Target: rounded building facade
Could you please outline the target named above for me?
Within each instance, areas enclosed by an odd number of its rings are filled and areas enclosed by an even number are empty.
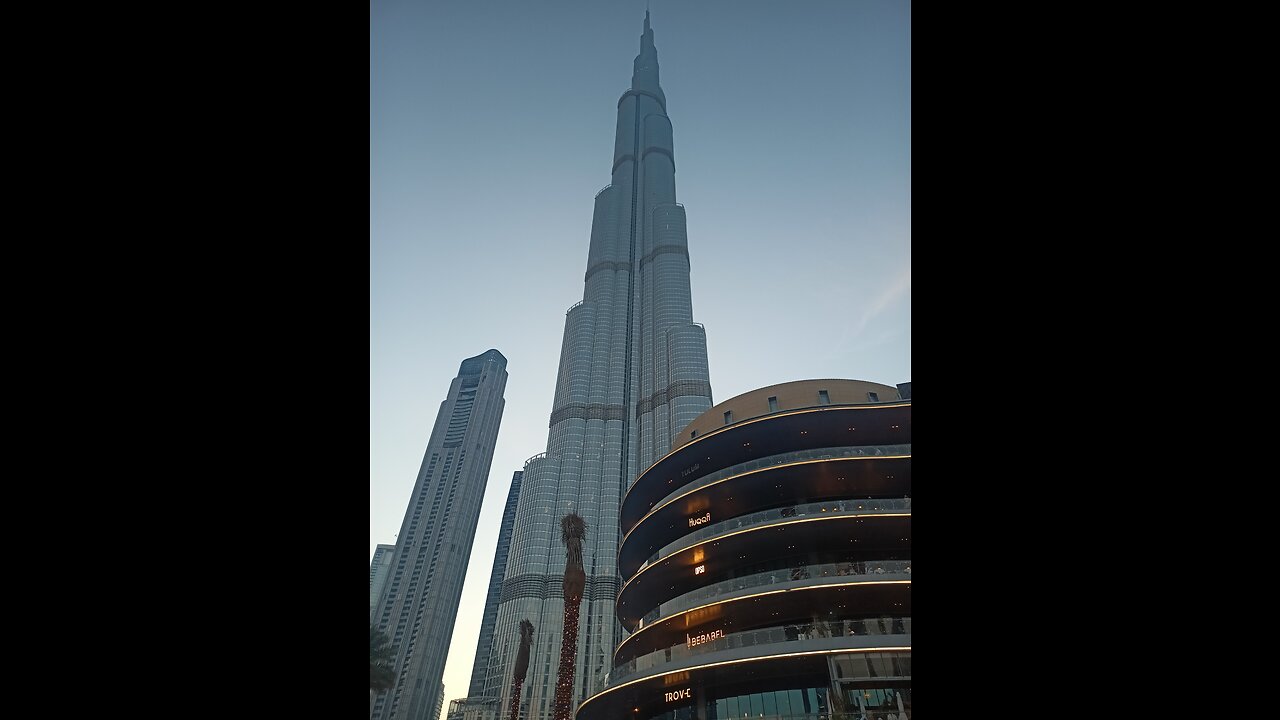
[[[618,620],[629,634],[615,650],[605,689],[580,704],[576,720],[722,720],[728,718],[822,718],[892,720],[911,717],[910,402],[891,386],[852,380],[808,380],[760,388],[716,405],[688,424],[673,450],[639,475],[624,498],[619,517],[623,535],[617,564],[624,583],[615,606]]]

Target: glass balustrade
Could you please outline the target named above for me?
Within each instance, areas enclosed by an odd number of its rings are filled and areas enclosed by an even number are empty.
[[[660,507],[668,501],[678,496],[729,477],[797,462],[827,459],[862,457],[909,456],[911,452],[911,444],[864,446],[849,446],[818,448],[779,454],[745,462],[714,472],[678,487],[661,500],[653,505],[654,508]],[[640,482],[649,483],[650,479],[642,478]]]
[[[884,643],[910,645],[911,617],[880,617],[859,620],[821,621],[804,624],[794,624],[735,633],[702,640],[706,635],[691,637],[685,643],[643,655],[612,669],[608,681],[612,685],[636,674],[663,667],[674,662],[722,650],[833,638],[877,636],[901,636],[899,640]],[[787,652],[784,648],[777,652]]]
[[[643,563],[637,572],[672,554],[695,544],[701,540],[755,525],[803,517],[829,515],[836,513],[854,514],[884,512],[911,512],[911,498],[849,499],[810,503],[801,505],[770,509],[728,519],[685,535],[659,549]]]
[[[768,570],[726,580],[702,587],[679,596],[659,606],[645,615],[638,630],[661,618],[692,608],[718,598],[727,599],[736,594],[750,594],[758,589],[770,586],[797,583],[806,586],[841,582],[853,577],[896,575],[911,575],[911,561],[894,561],[853,561],[818,564]]]

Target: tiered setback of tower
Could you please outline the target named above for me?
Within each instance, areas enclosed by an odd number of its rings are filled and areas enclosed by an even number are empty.
[[[910,717],[911,597],[911,402],[891,386],[848,380],[812,380],[767,387],[730,399],[693,420],[679,447],[644,471],[631,488],[622,506],[619,569],[626,581],[617,601],[617,619],[632,634],[617,646],[607,688],[578,707],[577,720],[717,720],[746,717]]]
[[[624,634],[613,613],[620,582],[616,562],[619,544],[618,513],[626,488],[641,470],[669,451],[680,430],[712,404],[704,329],[693,322],[685,209],[676,202],[672,129],[662,89],[653,32],[646,17],[639,55],[634,60],[632,85],[619,100],[611,183],[596,196],[582,301],[568,310],[546,450],[526,463],[492,646],[492,666],[502,670],[488,674],[482,696],[501,698],[496,707],[508,707],[522,619],[529,619],[536,628],[521,702],[522,720],[550,719],[563,627],[562,585],[566,554],[560,540],[559,518],[572,511],[585,518],[588,528],[582,550],[586,582],[580,617],[573,697],[575,704],[603,687],[613,650]]]

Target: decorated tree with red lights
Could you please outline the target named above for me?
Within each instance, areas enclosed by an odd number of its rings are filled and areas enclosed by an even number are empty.
[[[518,720],[522,688],[525,681],[528,669],[530,656],[530,650],[534,628],[531,622],[527,619],[522,619],[519,626],[521,638],[514,669],[512,692],[510,705],[509,720]]]
[[[572,709],[580,606],[585,586],[585,575],[582,558],[582,542],[585,537],[587,525],[584,519],[575,513],[571,513],[561,518],[562,540],[567,550],[567,557],[563,585],[564,607],[564,629],[558,673],[553,703],[553,720],[570,720]]]

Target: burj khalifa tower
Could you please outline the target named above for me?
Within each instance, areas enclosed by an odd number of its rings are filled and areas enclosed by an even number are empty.
[[[602,689],[614,648],[625,636],[613,613],[620,580],[616,565],[620,535],[618,518],[621,500],[635,477],[671,449],[673,440],[690,421],[712,406],[705,331],[693,321],[685,208],[676,202],[673,139],[648,12],[630,86],[619,98],[611,183],[596,194],[583,297],[567,314],[546,451],[526,462],[483,695],[500,699],[499,708],[508,708],[522,620],[528,618],[536,627],[521,699],[521,717],[531,720],[551,718],[563,625],[562,582],[567,554],[560,538],[560,518],[575,511],[589,524],[582,551],[586,582],[580,614],[573,706]]]

